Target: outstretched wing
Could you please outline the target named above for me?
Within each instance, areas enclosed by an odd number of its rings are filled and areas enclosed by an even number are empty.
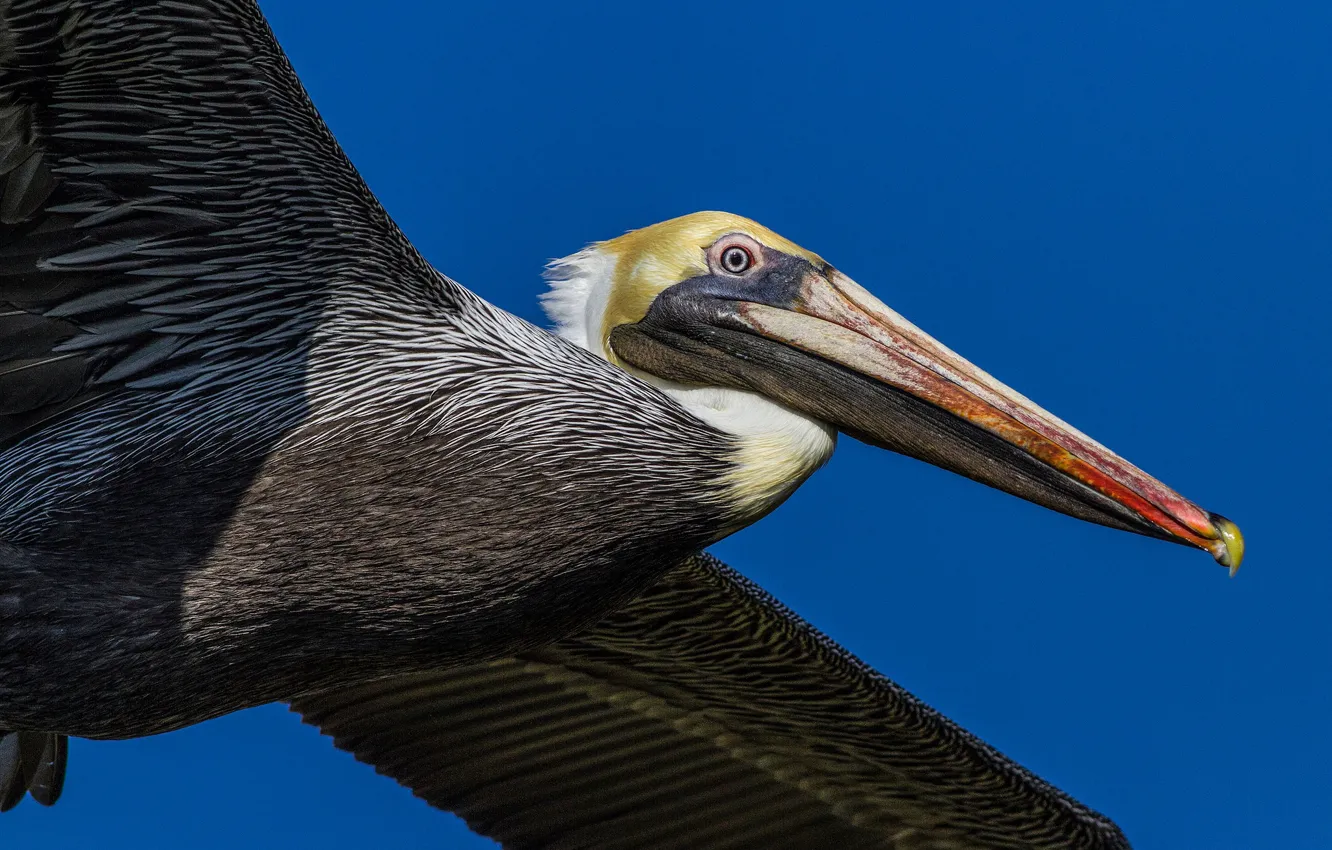
[[[291,706],[345,748],[438,807],[458,812],[476,831],[516,848],[895,848],[899,850],[1127,848],[1127,842],[1115,825],[1011,762],[859,661],[725,565],[703,554],[672,571],[643,596],[586,633],[536,653],[458,670],[391,679],[297,698]]]
[[[323,125],[253,0],[0,0],[0,451],[55,423],[131,392],[165,395],[195,382],[235,381],[302,355],[329,292],[347,281],[433,279],[433,274],[387,218]]]
[[[135,503],[154,492],[141,478],[117,485],[113,465],[158,466],[152,447],[191,428],[195,446],[259,454],[301,417],[304,359],[332,296],[344,285],[423,285],[442,296],[442,282],[398,232],[355,172],[310,103],[253,0],[0,0],[0,543],[21,543],[35,533],[97,539],[85,524],[60,523],[51,506],[62,501],[97,498],[96,488],[121,486]],[[39,802],[54,803],[64,777],[65,738],[41,732],[0,732],[0,811],[14,805],[29,791]],[[150,527],[162,521],[152,511],[121,512]],[[173,490],[184,499],[192,493],[187,483]]]

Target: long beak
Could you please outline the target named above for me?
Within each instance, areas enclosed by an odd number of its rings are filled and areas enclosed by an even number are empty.
[[[1037,503],[1083,519],[1204,549],[1233,574],[1243,559],[1244,541],[1235,523],[1203,509],[947,349],[838,271],[809,268],[777,304],[743,300],[713,301],[707,311],[689,310],[692,320],[682,322],[669,300],[638,324],[616,329],[611,342],[621,356],[665,378],[735,384],[763,393],[869,443],[914,456]],[[662,357],[661,342],[677,356]]]

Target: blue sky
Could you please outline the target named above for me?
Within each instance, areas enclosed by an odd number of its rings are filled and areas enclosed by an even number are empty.
[[[1203,505],[1236,519],[1249,538],[1249,561],[1234,581],[1202,553],[1079,523],[926,466],[843,440],[831,464],[773,516],[714,550],[850,649],[998,748],[1120,823],[1137,848],[1326,848],[1332,845],[1332,691],[1327,542],[1328,290],[1332,282],[1332,7],[1325,4],[1140,3],[1094,4],[684,2],[517,4],[268,0],[262,4],[324,117],[390,212],[436,266],[502,307],[536,320],[541,264],[596,239],[700,208],[745,213],[829,259],[937,338]],[[134,848],[341,847],[488,847],[273,705],[151,740],[73,744],[66,798],[51,811],[27,803],[0,822],[6,846]]]

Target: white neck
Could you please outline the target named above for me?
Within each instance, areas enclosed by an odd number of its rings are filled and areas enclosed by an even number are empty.
[[[682,385],[633,368],[626,369],[638,377],[660,389],[700,419],[736,439],[737,451],[730,484],[743,514],[763,515],[781,502],[832,455],[837,431],[822,422],[806,417],[759,394],[731,388]],[[545,274],[551,289],[542,296],[543,307],[554,324],[554,333],[610,362],[617,362],[607,352],[602,327],[615,270],[616,257],[594,245],[569,257],[551,262]]]

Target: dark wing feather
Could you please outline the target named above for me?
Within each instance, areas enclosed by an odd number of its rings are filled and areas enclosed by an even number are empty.
[[[204,374],[224,377],[238,365],[288,356],[304,347],[329,288],[347,280],[427,278],[432,274],[383,213],[319,119],[253,0],[0,0],[0,447],[123,392],[174,389]]]
[[[285,424],[274,408],[295,409],[273,386],[299,388],[303,357],[329,295],[338,286],[437,286],[440,281],[390,222],[319,119],[253,0],[0,0],[0,486],[44,481],[51,468],[85,470],[132,455],[124,444],[96,453],[87,437],[93,430],[117,440],[125,430],[112,410],[133,410],[159,427],[139,429],[155,438],[171,438],[173,416],[198,402],[171,396],[181,387],[246,398],[258,418]],[[27,793],[49,805],[60,795],[67,740],[62,735],[0,731],[0,810],[16,804]],[[29,448],[46,436],[64,455],[54,460]],[[214,430],[223,435],[236,427],[228,417],[213,417]],[[69,476],[81,493],[89,476]]]
[[[573,848],[890,848],[920,850],[951,848],[1125,848],[1129,845],[1114,824],[1017,766],[856,659],[729,568],[705,554],[672,571],[644,595],[585,634],[529,655],[456,670],[388,680],[298,698],[292,707],[358,757],[407,786],[431,804],[460,814],[473,828],[512,847]]]
[[[40,803],[49,806],[57,801],[63,788],[67,750],[67,736],[52,733],[16,732],[0,731],[0,812],[8,811],[20,802],[28,792]]]

